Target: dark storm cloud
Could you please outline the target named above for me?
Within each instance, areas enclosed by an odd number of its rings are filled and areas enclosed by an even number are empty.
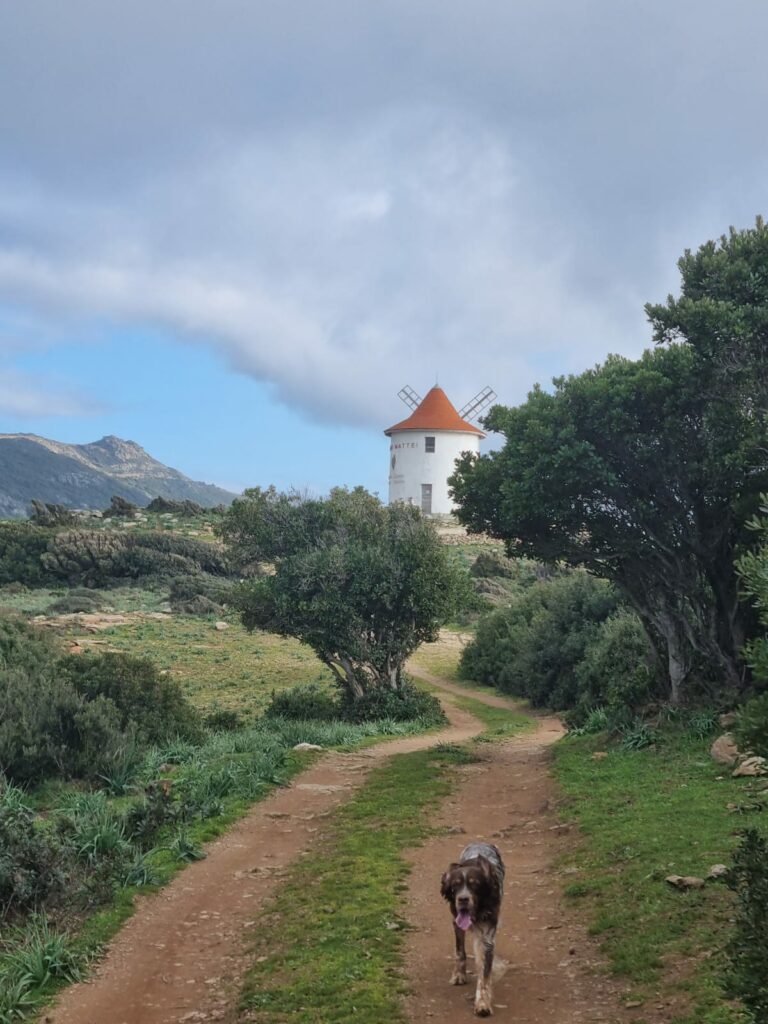
[[[0,16],[0,296],[33,319],[154,323],[193,343],[215,345],[241,371],[272,382],[281,397],[322,418],[377,423],[401,382],[427,387],[435,372],[460,395],[490,381],[507,400],[518,400],[534,380],[588,365],[610,350],[636,353],[647,340],[641,305],[675,286],[674,260],[682,250],[735,224],[746,225],[765,208],[766,147],[761,126],[768,90],[762,54],[768,11],[761,3],[490,2],[255,2],[172,0],[130,3],[38,0],[4,7]]]

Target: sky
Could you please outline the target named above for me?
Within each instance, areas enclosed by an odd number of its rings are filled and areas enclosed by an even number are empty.
[[[29,432],[81,444],[112,433],[142,444],[153,456],[196,478],[237,490],[257,484],[315,490],[360,483],[385,496],[389,444],[381,431],[407,414],[396,393],[407,384],[423,395],[437,380],[458,407],[489,384],[504,404],[519,404],[533,385],[592,366],[612,351],[635,357],[651,342],[642,306],[678,290],[677,260],[683,251],[768,213],[768,82],[764,54],[768,8],[761,0],[461,0],[29,0],[0,4],[0,432]]]

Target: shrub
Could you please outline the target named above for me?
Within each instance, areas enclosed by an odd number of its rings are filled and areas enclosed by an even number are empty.
[[[734,730],[734,734],[740,749],[747,750],[762,756],[768,756],[768,691],[744,704],[740,710]]]
[[[57,663],[61,675],[77,693],[89,700],[108,699],[117,709],[121,726],[125,730],[135,727],[142,741],[149,743],[163,743],[176,736],[191,740],[199,739],[201,735],[201,722],[197,711],[184,696],[178,682],[160,675],[152,661],[121,653],[110,653],[94,655],[68,655]]]
[[[45,503],[32,498],[32,512],[30,516],[30,522],[37,526],[47,527],[70,526],[77,524],[77,516],[68,508],[60,504]]]
[[[400,722],[419,720],[425,724],[436,725],[445,723],[445,715],[439,702],[435,696],[419,689],[409,682],[404,682],[398,690],[379,687],[365,692],[362,697],[354,700],[347,695],[342,702],[342,719],[355,723],[361,723],[385,719]]]
[[[111,498],[110,506],[104,510],[103,515],[105,518],[114,517],[132,517],[138,512],[138,508],[135,504],[120,496],[116,495]]]
[[[42,562],[42,558],[53,535],[53,531],[35,526],[28,523],[7,523],[0,523],[0,585],[11,583],[20,583],[30,586],[39,586],[45,583],[50,577]]]
[[[599,625],[585,647],[582,658],[576,667],[575,674],[578,692],[576,715],[585,715],[591,707],[603,706],[611,717],[618,711],[636,712],[647,705],[651,698],[661,692],[655,653],[637,616],[628,609],[618,609]]]
[[[460,672],[463,677],[491,684],[505,692],[530,699],[534,706],[548,706],[562,710],[574,707],[579,702],[579,688],[576,671],[588,647],[595,639],[599,626],[620,607],[619,597],[610,584],[581,572],[574,572],[565,576],[537,582],[521,593],[509,607],[497,609],[480,621],[475,639],[462,652]]]
[[[154,499],[146,506],[146,510],[150,512],[161,513],[172,513],[180,516],[189,517],[194,517],[204,515],[206,510],[202,505],[190,500],[179,500],[167,499],[161,496]]]
[[[232,732],[240,730],[245,726],[241,714],[233,709],[217,709],[206,715],[204,719],[204,724],[206,728],[212,731],[230,731]]]
[[[228,575],[229,567],[222,546],[158,530],[135,531],[127,534],[103,530],[65,530],[47,538],[47,548],[40,558],[43,573],[49,578],[95,586],[108,585],[120,580],[145,578],[166,579],[204,574],[222,577]]]
[[[104,606],[103,596],[88,590],[78,590],[58,599],[48,606],[47,613],[52,614],[92,613],[101,610]]]
[[[34,671],[53,662],[57,652],[54,643],[47,633],[32,626],[24,620],[18,617],[0,614],[0,672],[4,669],[18,669],[28,671]]]
[[[34,812],[26,803],[23,793],[0,777],[0,917],[5,917],[12,910],[32,910],[63,887],[65,879],[61,846],[54,838],[36,828]]]
[[[337,720],[342,717],[340,703],[334,695],[314,684],[305,684],[286,690],[272,693],[270,702],[264,712],[265,717],[272,718],[278,717],[290,720],[305,720],[328,721]]]
[[[64,679],[55,675],[49,666],[34,670],[12,669],[0,670],[0,769],[13,781],[34,783],[53,775],[95,778],[108,765],[110,757],[128,741],[120,726],[120,716],[114,704],[107,699],[89,700],[80,694]]]
[[[229,596],[230,584],[215,576],[200,573],[171,580],[169,595],[170,606],[174,612],[196,615],[222,614],[224,604]]]
[[[741,1000],[750,1013],[755,1024],[768,1024],[768,958],[765,954],[765,940],[768,933],[768,842],[755,829],[748,829],[735,853],[732,867],[728,879],[729,886],[737,895],[738,906],[734,932],[727,946],[726,953],[728,961],[726,984],[728,995]]]

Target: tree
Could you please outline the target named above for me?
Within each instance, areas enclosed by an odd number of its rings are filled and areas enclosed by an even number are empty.
[[[740,689],[744,680],[740,651],[744,638],[734,561],[737,546],[744,536],[743,522],[765,478],[765,459],[757,443],[753,419],[739,403],[713,402],[702,384],[704,356],[690,345],[676,343],[647,352],[637,361],[610,355],[605,364],[580,375],[556,379],[551,395],[536,387],[524,405],[514,409],[495,407],[485,425],[507,437],[503,449],[478,459],[462,457],[451,481],[462,523],[506,540],[510,551],[586,569],[615,583],[627,596],[667,666],[671,701],[682,700],[686,682],[697,663],[713,666],[732,689]]]
[[[330,669],[343,689],[355,699],[375,687],[402,688],[404,660],[423,642],[437,639],[438,630],[468,593],[467,578],[450,557],[430,523],[415,508],[399,505],[386,507],[362,488],[333,490],[327,499],[312,499],[298,494],[253,488],[233,503],[219,530],[241,566],[270,565],[260,576],[245,580],[236,590],[235,600],[247,628],[260,627],[307,643]]]

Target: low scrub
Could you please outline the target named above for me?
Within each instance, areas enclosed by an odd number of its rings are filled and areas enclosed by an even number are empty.
[[[768,1024],[768,959],[765,946],[768,933],[768,841],[754,829],[748,829],[736,851],[728,878],[729,886],[736,894],[738,901],[735,928],[727,948],[728,965],[726,980],[728,994],[741,1000],[748,1010],[755,1024]]]
[[[761,756],[768,756],[768,692],[746,702],[739,712],[734,732],[739,748]]]
[[[620,597],[611,585],[579,571],[534,583],[516,597],[509,606],[495,610],[480,621],[475,639],[462,651],[460,676],[492,685],[511,695],[528,698],[534,706],[548,706],[558,710],[578,709],[579,717],[597,705],[637,707],[647,701],[655,686],[655,666],[653,652],[637,617],[622,606]]]
[[[375,721],[411,722],[418,721],[426,726],[445,723],[445,716],[436,697],[419,689],[410,683],[406,683],[397,690],[382,687],[369,689],[360,697],[355,699],[345,694],[338,696],[313,684],[299,686],[273,695],[265,714],[268,718],[330,722],[335,720],[359,724]]]
[[[121,653],[111,652],[102,654],[69,655],[59,660],[57,670],[60,676],[88,701],[107,699],[117,708],[122,728],[135,730],[144,743],[163,743],[176,736],[190,740],[200,739],[202,726],[198,713],[184,696],[180,686],[175,680],[160,675],[152,661]]]

